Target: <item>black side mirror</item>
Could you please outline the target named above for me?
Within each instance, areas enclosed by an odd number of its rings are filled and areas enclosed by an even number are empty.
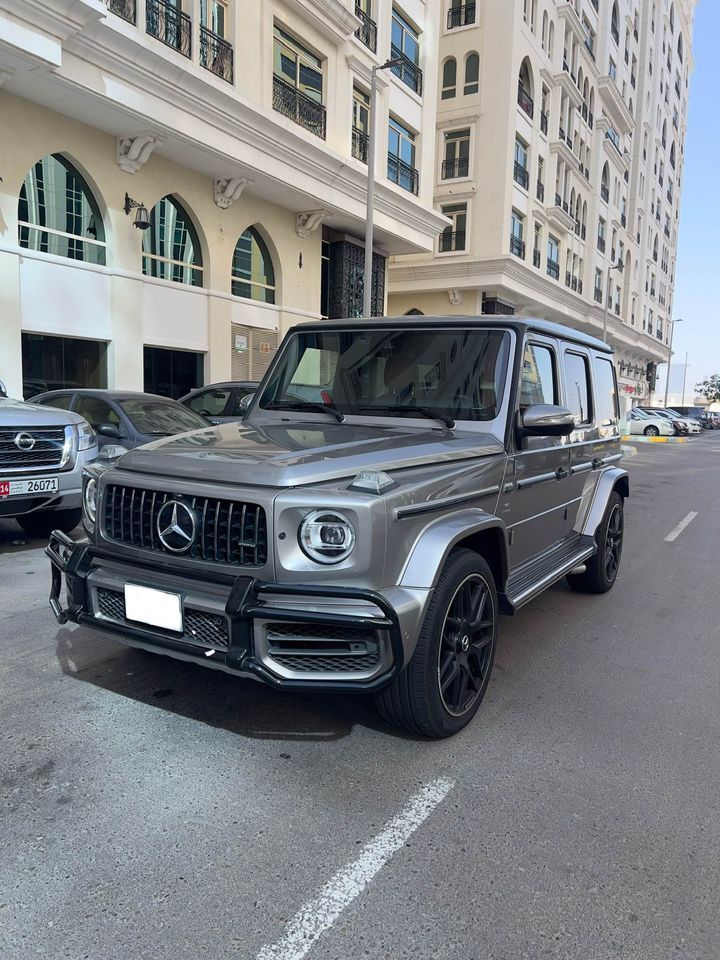
[[[255,392],[244,395],[239,402],[239,406],[240,412],[244,414],[249,408],[255,396]]]
[[[121,439],[122,435],[118,426],[110,423],[99,424],[95,429],[98,435],[114,439]]]
[[[574,416],[567,408],[555,405],[545,404],[534,404],[525,409],[520,415],[520,429],[521,435],[559,437],[566,436],[572,433],[575,428]]]

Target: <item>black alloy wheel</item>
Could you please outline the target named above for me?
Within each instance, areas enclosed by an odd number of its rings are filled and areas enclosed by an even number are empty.
[[[624,527],[624,518],[622,504],[615,503],[610,514],[605,542],[605,572],[608,581],[614,582],[618,572],[622,550],[622,546]]]
[[[604,593],[610,590],[616,581],[621,560],[624,534],[624,500],[617,491],[613,491],[607,505],[605,513],[595,535],[597,550],[594,556],[587,561],[585,572],[566,576],[568,583],[574,590],[593,593]]]
[[[448,713],[455,717],[460,717],[473,707],[475,701],[481,694],[492,663],[492,643],[494,635],[494,622],[489,586],[480,574],[471,574],[458,587],[450,603],[443,627],[438,654],[438,681],[441,699]]]

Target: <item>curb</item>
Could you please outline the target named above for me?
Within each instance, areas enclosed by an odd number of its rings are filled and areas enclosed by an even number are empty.
[[[620,439],[632,443],[688,443],[688,437],[649,437],[640,435],[636,436],[624,436]]]

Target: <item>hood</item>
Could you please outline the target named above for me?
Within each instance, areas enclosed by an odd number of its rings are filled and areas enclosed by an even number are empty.
[[[0,428],[58,426],[83,423],[84,419],[79,415],[63,409],[17,400],[0,398]]]
[[[442,430],[348,424],[302,423],[265,426],[261,429],[237,423],[228,423],[212,428],[154,442],[130,451],[119,460],[116,468],[170,476],[267,487],[289,487],[354,476],[362,470],[392,470],[415,466],[483,457],[503,453],[503,445],[490,434],[466,431],[446,432]]]

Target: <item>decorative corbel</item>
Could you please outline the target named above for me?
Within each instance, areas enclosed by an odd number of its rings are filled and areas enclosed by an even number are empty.
[[[448,289],[448,295],[449,301],[451,305],[458,305],[462,304],[464,297],[463,291],[458,289]]]
[[[310,211],[296,214],[296,233],[300,238],[305,239],[320,226],[323,221],[329,216],[329,212],[322,209]]]
[[[213,182],[213,198],[216,205],[222,209],[227,209],[237,200],[238,200],[246,187],[253,182],[250,178],[244,177],[233,177],[231,178],[216,178]]]
[[[117,138],[116,160],[121,169],[126,172],[134,174],[146,163],[154,149],[166,142],[166,138],[149,132],[145,132],[134,136]]]

